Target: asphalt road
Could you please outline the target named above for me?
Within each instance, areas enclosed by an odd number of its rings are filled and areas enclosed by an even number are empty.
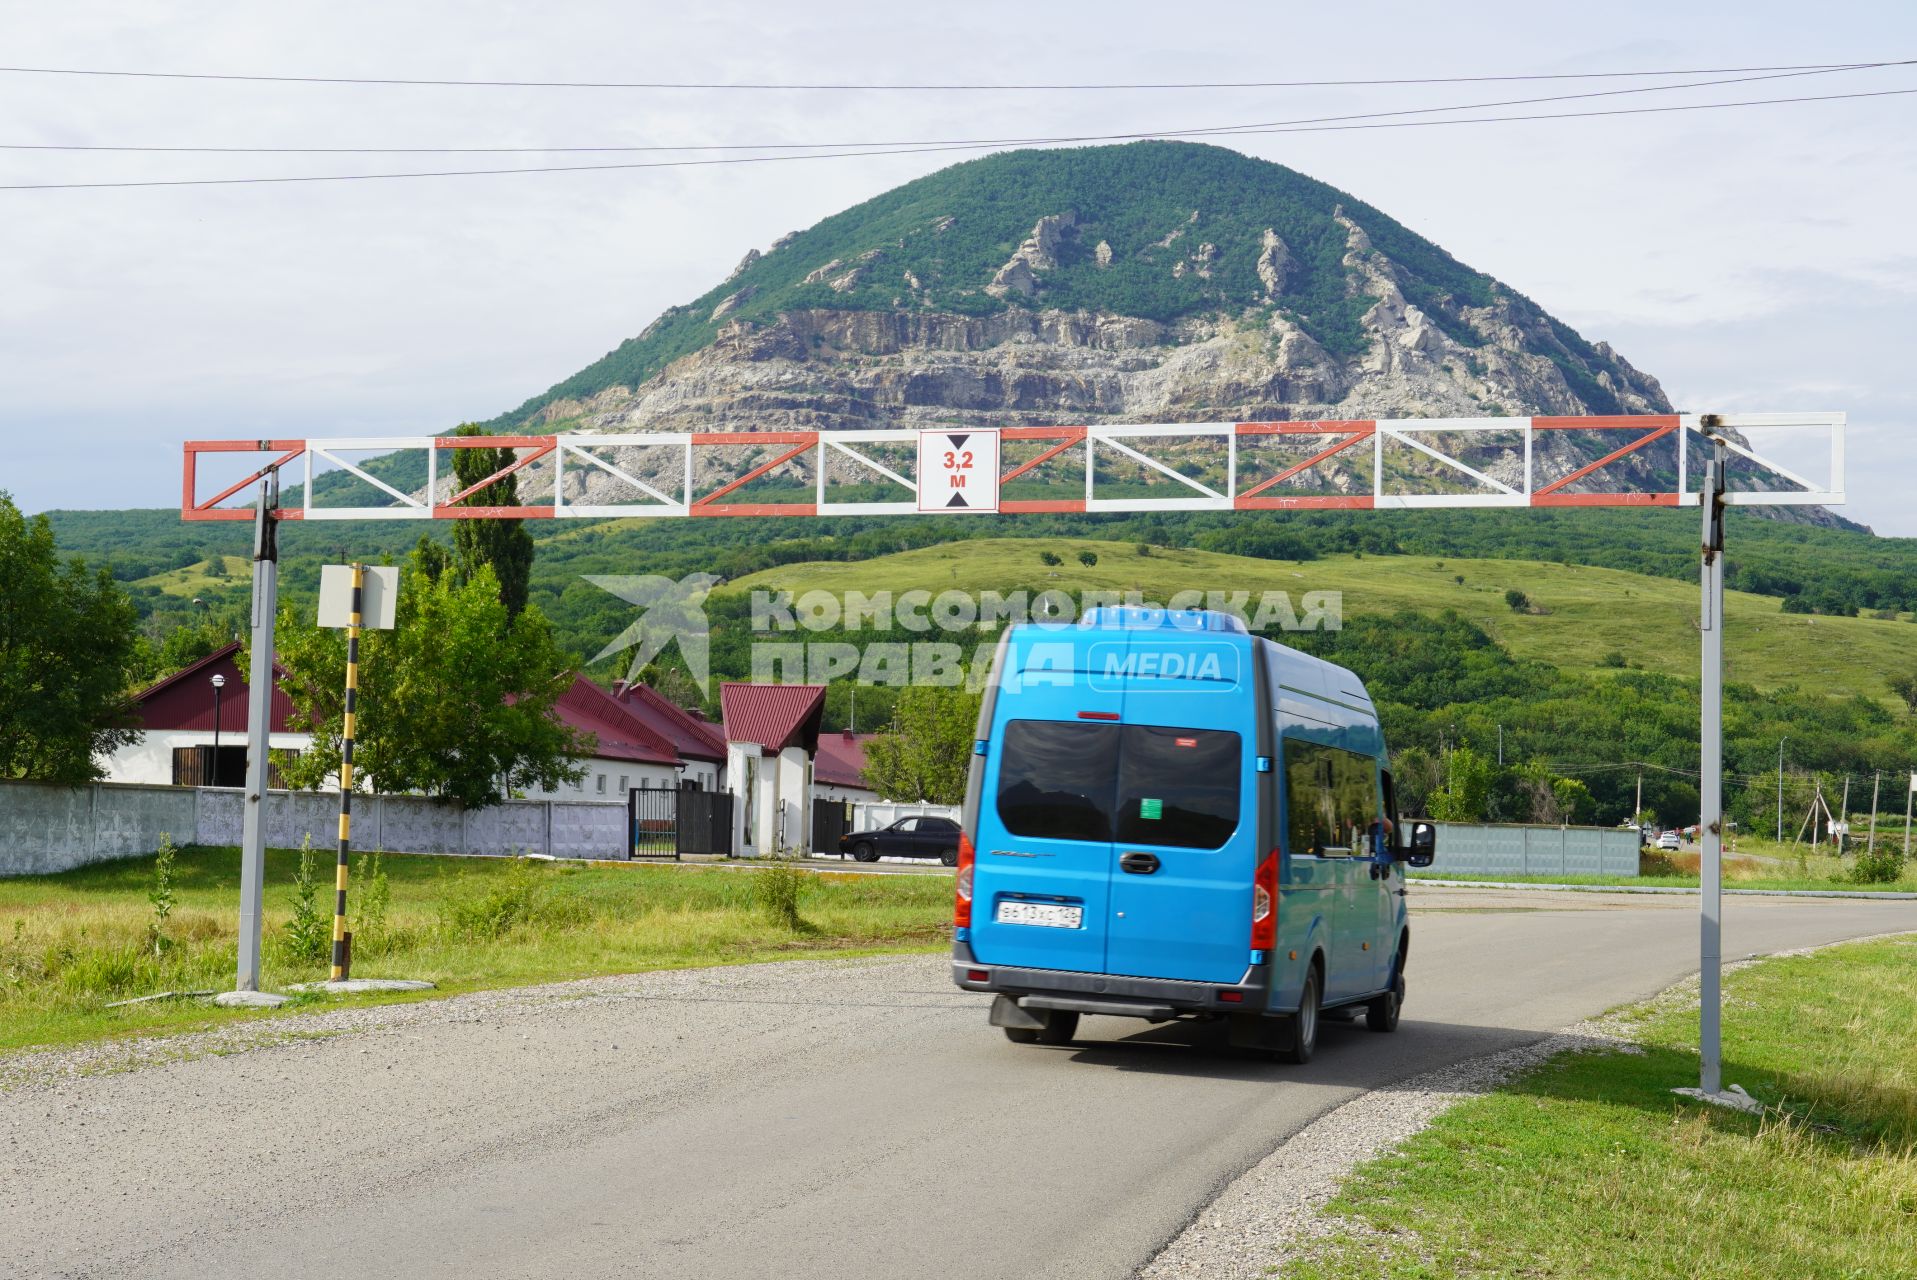
[[[1513,1045],[1672,983],[1696,967],[1696,900],[1416,889],[1410,1002],[1397,1035],[1331,1023],[1313,1064],[1293,1069],[1234,1054],[1202,1029],[1087,1018],[1075,1047],[1013,1046],[985,1024],[985,1000],[950,988],[941,959],[817,962],[647,975],[331,1016],[337,1037],[17,1087],[0,1096],[0,1271],[30,1276],[813,1277],[1125,1277],[1135,1272],[1231,1179],[1332,1106],[1439,1065]],[[1738,899],[1727,905],[1727,957],[1917,927],[1913,903]]]

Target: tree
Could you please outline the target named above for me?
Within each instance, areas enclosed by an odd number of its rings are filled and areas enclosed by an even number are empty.
[[[0,777],[76,785],[101,776],[95,758],[138,739],[127,689],[138,679],[138,615],[107,569],[92,571],[80,560],[61,561],[47,517],[25,518],[5,491],[0,491]]]
[[[1903,700],[1910,711],[1917,712],[1917,676],[1904,675],[1892,678],[1889,684],[1891,691]]]
[[[1087,567],[1095,566],[1099,561],[1096,552],[1087,549],[1077,552],[1077,558],[1080,564]]]
[[[958,687],[914,686],[903,691],[896,704],[891,729],[873,739],[866,748],[866,778],[882,797],[891,800],[957,804],[963,800],[981,696]]]
[[[1061,564],[1062,560],[1060,556],[1049,550],[1040,551],[1040,558],[1042,563],[1048,566],[1057,566]]]
[[[1451,752],[1447,761],[1445,786],[1429,795],[1429,806],[1433,818],[1444,821],[1477,822],[1485,819],[1494,779],[1494,766],[1488,758],[1468,747],[1460,746]]]
[[[1524,591],[1513,588],[1504,591],[1504,600],[1508,607],[1514,611],[1521,612],[1529,608],[1530,600]]]
[[[510,620],[491,567],[483,564],[467,582],[445,574],[435,583],[415,558],[403,575],[394,631],[362,634],[355,753],[358,779],[387,791],[425,793],[477,808],[496,801],[504,791],[556,787],[583,774],[572,762],[592,746],[551,713],[577,673],[555,643],[544,614],[532,606]],[[344,632],[316,627],[288,611],[279,622],[278,658],[287,673],[283,686],[316,742],[309,751],[283,765],[283,774],[295,787],[314,788],[338,772],[341,748],[345,647]]]
[[[462,581],[473,581],[482,567],[491,566],[510,620],[517,618],[528,602],[534,549],[533,539],[518,519],[470,519],[454,522],[454,563]],[[503,448],[466,448],[451,450],[456,493],[464,491],[513,463],[513,450]],[[462,505],[481,507],[508,507],[518,505],[517,475],[508,475],[472,493]],[[482,427],[464,423],[452,433],[457,436],[486,435]]]

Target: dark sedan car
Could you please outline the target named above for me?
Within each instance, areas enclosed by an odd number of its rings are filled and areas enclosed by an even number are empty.
[[[850,833],[840,838],[839,851],[861,862],[873,862],[884,856],[913,857],[937,857],[946,866],[956,866],[960,827],[952,819],[935,816],[912,816],[900,819],[885,828]]]

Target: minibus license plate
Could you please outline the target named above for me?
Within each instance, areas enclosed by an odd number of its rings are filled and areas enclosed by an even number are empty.
[[[1003,901],[998,904],[996,919],[999,923],[1075,929],[1081,926],[1083,910],[1082,906],[1016,901]]]

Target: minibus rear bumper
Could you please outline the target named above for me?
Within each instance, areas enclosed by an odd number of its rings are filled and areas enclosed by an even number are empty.
[[[1142,1018],[1156,1023],[1198,1014],[1266,1013],[1270,988],[1270,969],[1268,964],[1250,964],[1235,983],[1212,983],[994,965],[976,961],[967,942],[954,943],[952,966],[954,983],[964,990],[1001,995],[1019,1010],[1070,1012]],[[999,1025],[1002,1006],[994,1004],[994,1025]]]

